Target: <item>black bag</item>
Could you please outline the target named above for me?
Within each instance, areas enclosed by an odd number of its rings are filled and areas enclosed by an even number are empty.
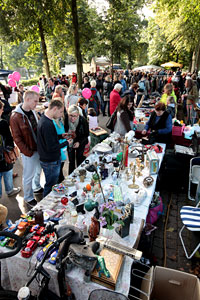
[[[116,123],[117,119],[117,108],[110,117],[106,124],[106,127],[111,130],[114,130],[114,127]]]

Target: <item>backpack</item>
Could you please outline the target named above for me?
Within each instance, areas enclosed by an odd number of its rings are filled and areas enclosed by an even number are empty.
[[[94,108],[95,111],[97,116],[99,115],[99,111],[100,105],[99,100],[96,94],[94,96],[93,93],[89,99],[89,102],[88,107],[90,108]]]
[[[145,81],[144,80],[140,80],[139,83],[139,89],[143,90],[144,92],[146,90]]]

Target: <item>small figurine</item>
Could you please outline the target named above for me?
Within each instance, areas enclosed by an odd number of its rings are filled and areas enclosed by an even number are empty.
[[[94,217],[92,217],[91,220],[91,225],[89,226],[89,230],[88,230],[90,242],[95,241],[98,235],[99,235],[100,229],[100,225],[98,220]]]
[[[105,262],[104,257],[97,255],[96,254],[97,259],[97,263],[96,267],[98,272],[98,276],[101,277],[101,274],[103,274],[108,278],[110,278],[110,273],[106,267],[106,266]]]

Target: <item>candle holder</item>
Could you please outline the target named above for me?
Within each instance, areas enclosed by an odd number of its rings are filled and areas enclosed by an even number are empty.
[[[130,168],[132,172],[133,176],[133,180],[132,184],[128,185],[129,188],[134,189],[139,189],[139,185],[135,184],[135,179],[136,167],[135,163],[132,164],[131,162],[130,167]]]

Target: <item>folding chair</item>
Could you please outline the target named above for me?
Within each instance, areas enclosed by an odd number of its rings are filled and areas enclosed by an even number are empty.
[[[191,184],[193,184],[198,185],[200,181],[200,157],[195,157],[190,160],[190,164],[189,177],[188,194],[188,199],[191,200],[195,201],[196,200],[196,196],[195,198],[191,196]]]
[[[199,208],[200,203],[200,201],[196,207],[188,206],[183,206],[180,211],[180,216],[183,223],[184,224],[179,233],[179,235],[184,251],[187,258],[188,259],[192,258],[193,256],[200,247],[200,242],[198,242],[198,244],[191,254],[189,255],[187,251],[183,240],[182,233],[184,229],[185,228],[186,228],[190,231],[200,232],[200,206]]]

